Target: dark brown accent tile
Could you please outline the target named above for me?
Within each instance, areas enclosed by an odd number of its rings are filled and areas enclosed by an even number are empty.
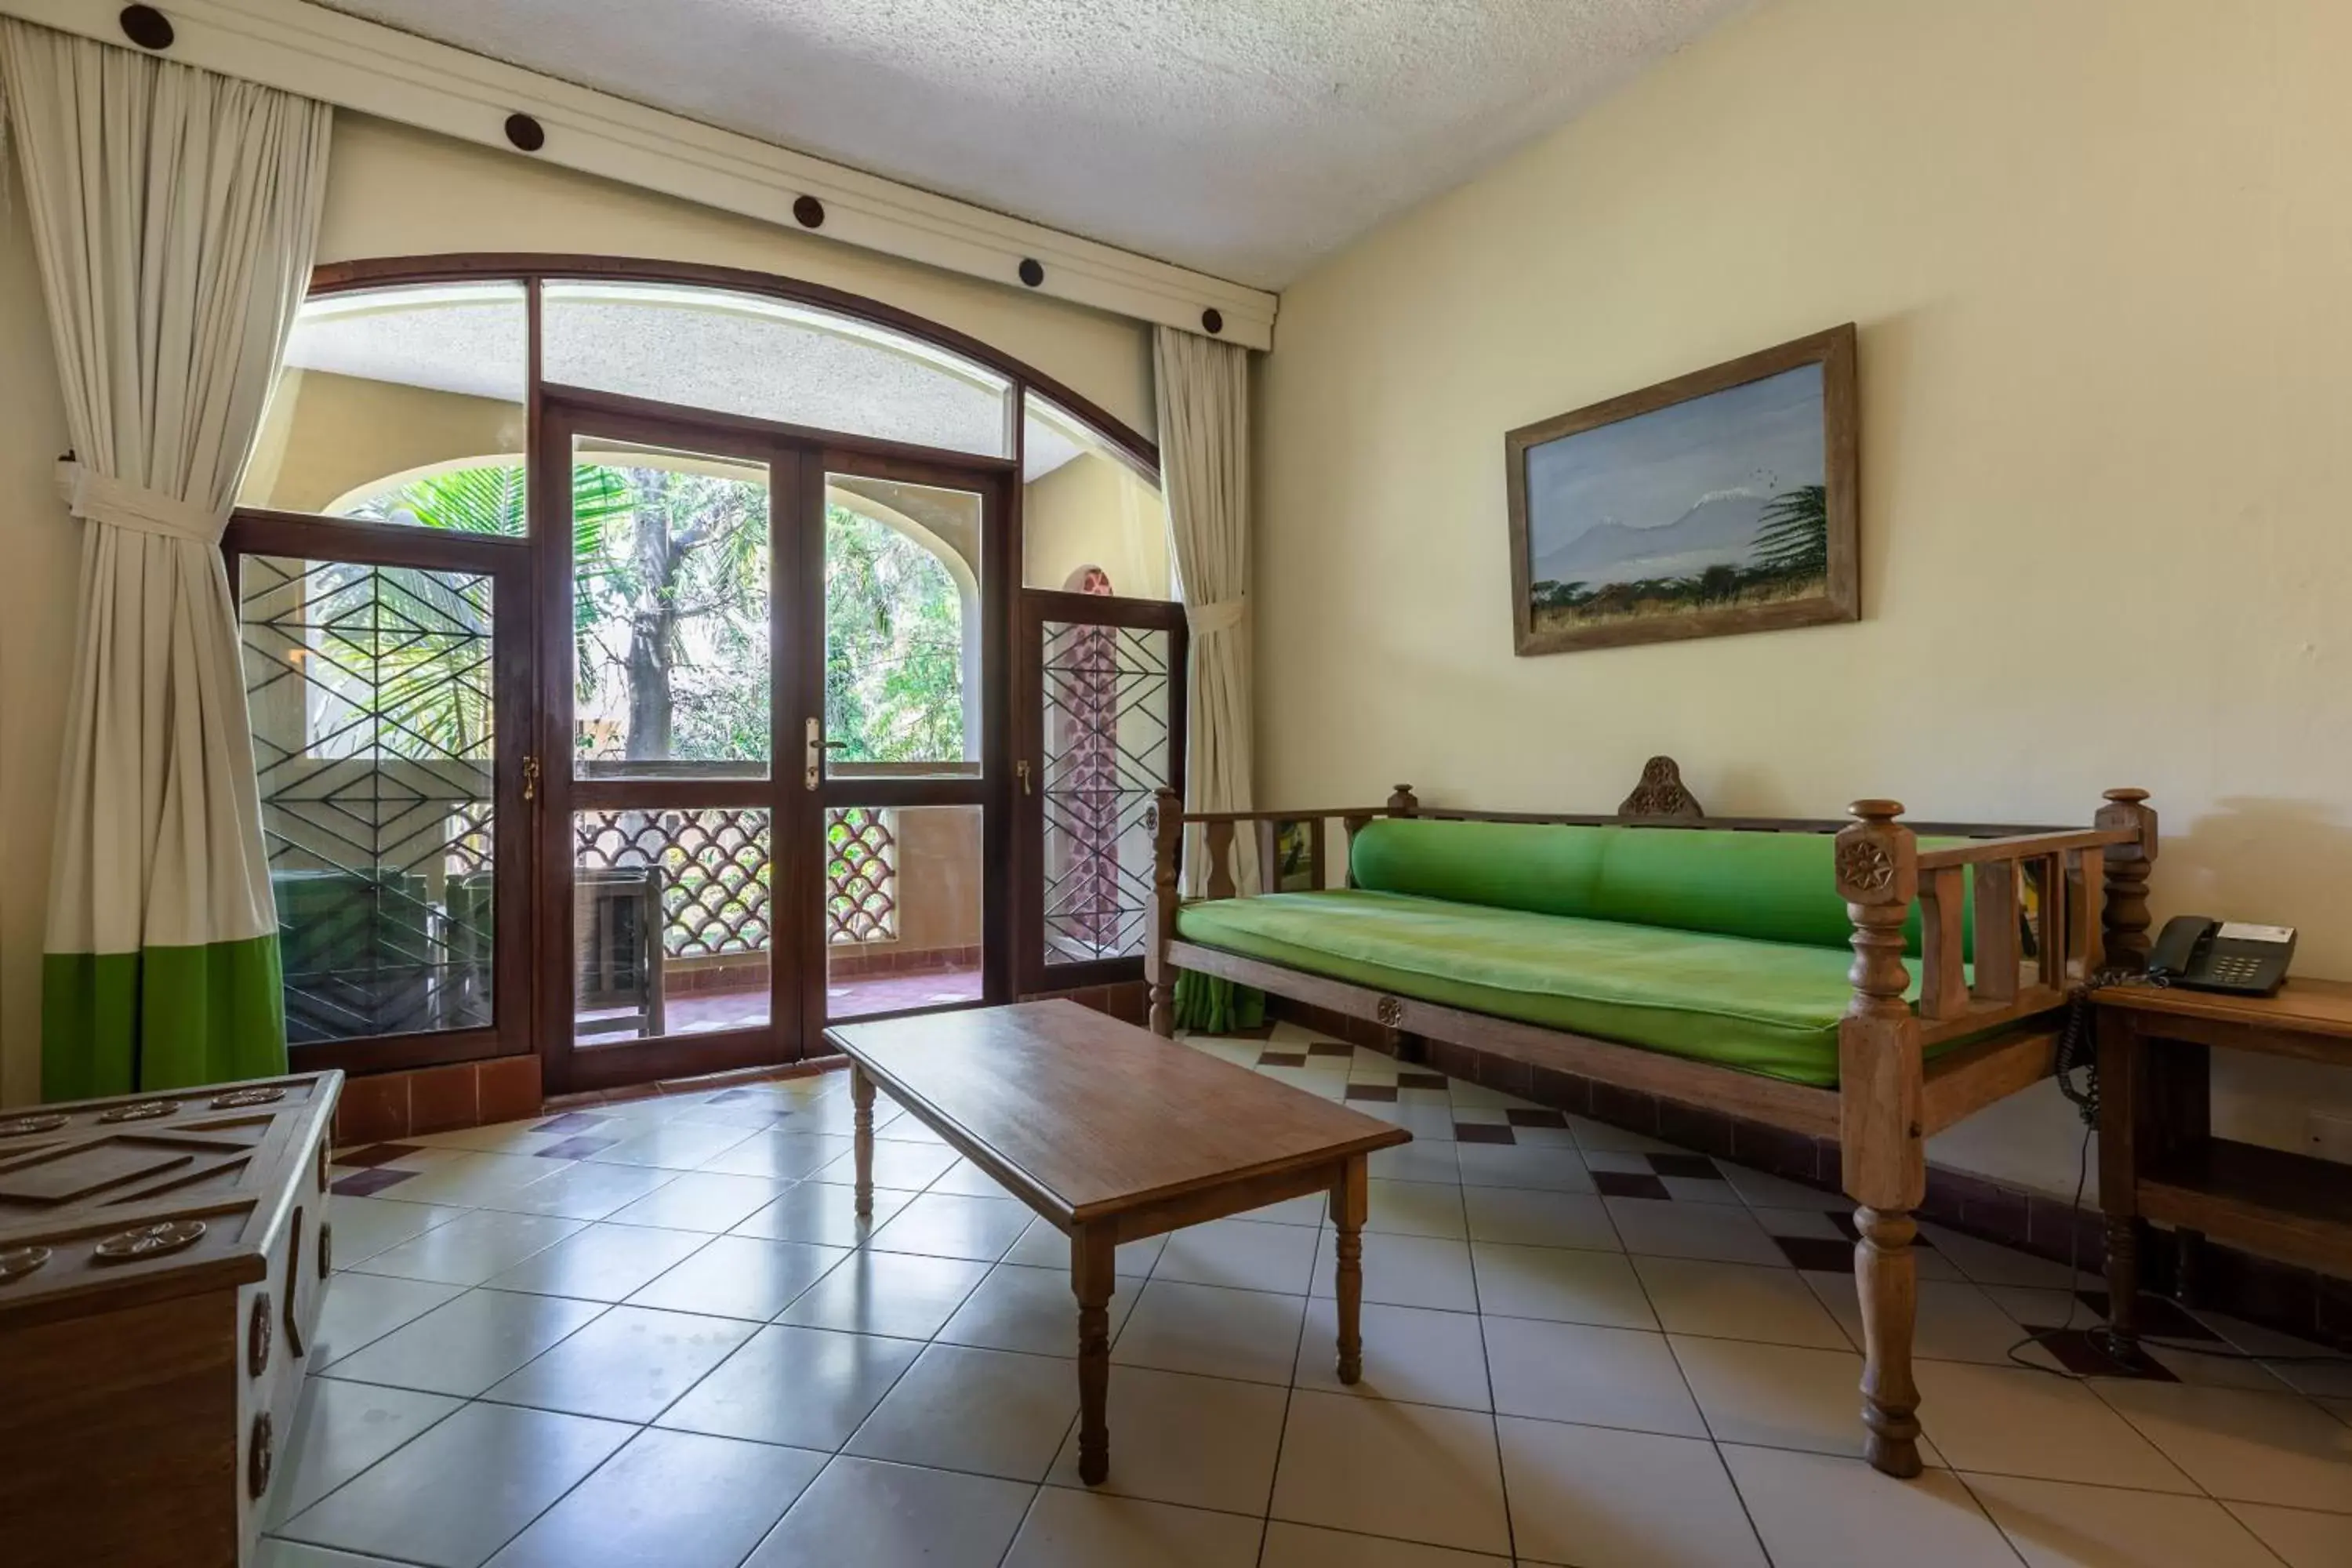
[[[1540,1104],[1565,1112],[1586,1116],[1590,1112],[1591,1087],[1591,1080],[1580,1075],[1538,1066],[1533,1072],[1530,1097]]]
[[[1341,1058],[1352,1058],[1355,1047],[1343,1042],[1328,1040],[1317,1040],[1309,1043],[1307,1053],[1311,1057]]]
[[[1654,1172],[1660,1176],[1673,1176],[1691,1179],[1721,1181],[1725,1179],[1711,1159],[1704,1155],[1674,1153],[1651,1153],[1646,1158]]]
[[[1523,1108],[1507,1108],[1507,1118],[1510,1125],[1517,1127],[1565,1130],[1568,1124],[1565,1113],[1556,1110]]]
[[[414,1130],[410,1123],[410,1074],[395,1073],[347,1079],[335,1112],[335,1139],[338,1144],[360,1145],[408,1136]]]
[[[2029,1324],[2027,1330],[2041,1336],[2039,1342],[2066,1369],[2079,1376],[2105,1377],[2175,1383],[2180,1379],[2142,1350],[2136,1350],[2127,1356],[2120,1356],[2111,1350],[2100,1333],[2079,1327],[2057,1331]]]
[[[1657,1176],[1633,1172],[1593,1171],[1591,1176],[1598,1191],[1607,1196],[1670,1200],[1673,1195]]]
[[[1398,1075],[1397,1087],[1402,1089],[1444,1090],[1449,1087],[1449,1080],[1442,1073],[1410,1071],[1401,1071]]]
[[[2159,1338],[2196,1341],[2220,1344],[2227,1343],[2223,1338],[2178,1303],[2168,1298],[2142,1291],[2137,1299],[2139,1332]],[[2100,1289],[2077,1291],[2077,1297],[2086,1309],[2104,1321],[2110,1316],[2108,1292]]]
[[[617,1138],[580,1135],[566,1138],[536,1152],[539,1157],[572,1160],[585,1159],[612,1147],[621,1141]]]
[[[1350,1083],[1346,1088],[1344,1096],[1347,1100],[1393,1103],[1398,1100],[1398,1090],[1394,1086],[1368,1083]]]
[[[1828,1220],[1849,1243],[1858,1242],[1860,1234],[1852,1211],[1843,1208],[1823,1210]],[[1915,1237],[1915,1245],[1919,1245],[1925,1238]]]
[[[531,1131],[551,1133],[573,1133],[589,1131],[604,1125],[614,1119],[581,1111],[566,1111],[537,1124]]]
[[[359,1171],[336,1180],[331,1187],[335,1194],[349,1196],[363,1196],[372,1195],[412,1178],[420,1173],[389,1167],[378,1167]]]
[[[1657,1103],[1658,1138],[1704,1154],[1730,1159],[1734,1142],[1732,1120],[1717,1112],[1662,1099]]]
[[[358,1168],[375,1167],[403,1156],[417,1152],[419,1146],[394,1142],[387,1142],[364,1146],[338,1153],[332,1159],[333,1165]]]
[[[477,1075],[473,1062],[419,1069],[410,1075],[411,1132],[424,1134],[481,1125]]]
[[[1851,1243],[1829,1238],[1804,1237],[1775,1237],[1774,1240],[1792,1267],[1804,1270],[1830,1273],[1852,1273],[1853,1267],[1853,1247]]]
[[[1517,1141],[1511,1128],[1507,1125],[1486,1123],[1465,1123],[1456,1122],[1454,1129],[1457,1140],[1465,1142],[1515,1144]]]
[[[1657,1137],[1659,1102],[1652,1096],[1644,1092],[1622,1089],[1596,1079],[1592,1086],[1591,1115],[1594,1120],[1646,1136]]]
[[[1257,1059],[1257,1066],[1297,1068],[1305,1067],[1307,1060],[1305,1053],[1297,1052],[1264,1051]]]
[[[534,1054],[491,1058],[478,1064],[479,1112],[484,1125],[496,1124],[535,1116],[541,1108],[541,1061]]]

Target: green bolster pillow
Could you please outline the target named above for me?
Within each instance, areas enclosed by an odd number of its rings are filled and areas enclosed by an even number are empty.
[[[1853,928],[1834,880],[1832,836],[1823,834],[1377,818],[1353,837],[1349,864],[1357,885],[1369,889],[1472,904],[1814,946],[1847,946]],[[1905,927],[1907,948],[1919,951],[1919,915],[1916,904]]]

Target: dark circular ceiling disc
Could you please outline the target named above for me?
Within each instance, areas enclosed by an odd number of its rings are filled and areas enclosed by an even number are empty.
[[[1202,326],[1205,332],[1213,335],[1221,334],[1224,323],[1221,311],[1213,307],[1202,310],[1201,319]]]
[[[511,144],[520,150],[534,153],[544,146],[546,139],[544,129],[539,121],[531,116],[519,112],[509,115],[504,124],[505,134]]]
[[[162,51],[169,48],[175,39],[174,30],[168,18],[159,10],[145,5],[130,5],[119,13],[119,24],[123,33],[135,46],[152,51]]]
[[[794,200],[792,210],[794,217],[803,226],[813,229],[821,227],[825,219],[825,210],[821,199],[804,194]]]
[[[1018,275],[1024,284],[1032,288],[1039,287],[1045,279],[1045,268],[1035,258],[1024,258],[1019,263]]]

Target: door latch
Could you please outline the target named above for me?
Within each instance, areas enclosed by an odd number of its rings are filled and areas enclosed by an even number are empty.
[[[820,788],[823,748],[820,720],[811,716],[805,721],[804,788],[811,793]]]
[[[1015,761],[1014,771],[1021,786],[1024,796],[1033,795],[1031,765],[1027,758]]]
[[[525,757],[522,763],[521,797],[526,804],[534,801],[538,795],[541,779],[541,766],[540,759],[535,753]]]

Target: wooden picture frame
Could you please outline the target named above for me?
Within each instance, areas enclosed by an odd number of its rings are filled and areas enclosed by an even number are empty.
[[[1508,432],[1506,438],[1514,650],[1518,657],[1859,620],[1856,327],[1848,323]],[[1661,608],[1627,584],[1612,584],[1573,603],[1535,604],[1538,588],[1558,596],[1586,587],[1535,576],[1530,542],[1529,455],[1562,440],[1810,367],[1819,366],[1826,559],[1823,570],[1802,577],[1803,591],[1767,602],[1695,603]],[[1617,595],[1618,605],[1588,609],[1607,594]],[[1776,594],[1787,588],[1775,583],[1753,591]],[[1733,595],[1748,594],[1734,578]]]

